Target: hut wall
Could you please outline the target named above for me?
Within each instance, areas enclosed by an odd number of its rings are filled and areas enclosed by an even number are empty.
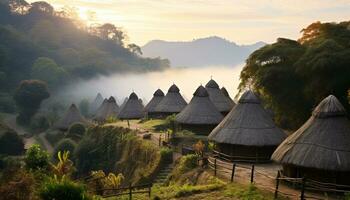
[[[229,144],[217,144],[217,150],[222,153],[233,157],[233,160],[239,160],[256,163],[263,162],[270,162],[270,158],[272,154],[277,147],[278,146],[262,146],[264,147],[254,146],[235,145]]]
[[[304,177],[304,178],[326,183],[330,183],[346,185],[350,185],[350,171],[340,172],[332,171],[322,170],[311,168],[300,167],[293,165],[283,165],[283,174],[286,176],[294,178],[300,178]]]

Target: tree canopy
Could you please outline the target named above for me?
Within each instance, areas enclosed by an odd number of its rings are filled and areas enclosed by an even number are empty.
[[[246,62],[246,64],[240,75],[241,81],[239,88],[241,92],[249,87],[255,90],[265,100],[266,106],[272,109],[275,113],[276,120],[283,128],[294,129],[300,126],[309,116],[313,107],[317,105],[321,100],[330,94],[336,95],[349,111],[350,106],[347,102],[347,91],[350,87],[350,32],[349,30],[350,22],[332,23],[324,23],[316,22],[303,29],[301,38],[296,41],[288,39],[280,38],[274,43],[263,47],[250,55]]]

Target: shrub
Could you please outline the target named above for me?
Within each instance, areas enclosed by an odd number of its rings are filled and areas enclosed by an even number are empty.
[[[161,148],[160,153],[161,157],[161,161],[167,163],[172,162],[173,158],[173,150],[169,148]]]
[[[54,150],[54,152],[52,156],[53,156],[54,160],[57,160],[57,156],[59,151],[63,152],[66,151],[70,152],[70,155],[73,155],[75,149],[77,144],[72,140],[67,138],[66,138],[62,140],[56,145],[56,146]]]
[[[45,135],[45,137],[52,146],[56,146],[57,143],[65,137],[64,133],[60,131],[47,131]]]
[[[0,111],[2,112],[11,113],[15,112],[15,102],[11,95],[10,95],[6,93],[0,93]]]
[[[34,116],[31,120],[30,127],[32,130],[41,132],[47,130],[49,128],[50,124],[49,120],[44,116],[42,115],[36,115],[38,116]]]
[[[42,200],[51,200],[55,199],[60,200],[86,200],[90,199],[87,194],[86,190],[83,185],[76,183],[73,182],[65,178],[61,179],[63,180],[51,179],[50,179],[46,182],[43,185],[39,192],[39,195]]]
[[[198,161],[197,163],[198,157],[198,155],[192,154],[187,154],[189,155],[182,156],[179,161],[176,165],[172,173],[172,177],[176,178],[175,179],[195,168],[198,166]]]
[[[85,126],[83,125],[85,124],[79,123],[75,123],[73,124],[69,127],[68,134],[67,136],[71,138],[80,138],[85,134],[86,130]]]
[[[21,137],[19,137],[17,133],[13,130],[2,124],[0,124],[0,154],[9,155],[19,155],[23,153],[24,151],[24,143]]]
[[[0,180],[2,181],[0,184],[0,195],[1,193],[0,199],[9,200],[18,200],[29,199],[33,199],[34,195],[35,185],[35,180],[32,174],[25,171],[26,170],[20,169],[16,169],[18,170],[12,172],[12,173],[8,174],[8,171],[6,171],[6,177],[1,177]]]
[[[41,149],[39,145],[36,144],[32,146],[27,150],[26,155],[24,160],[26,165],[26,168],[32,170],[44,170],[48,169],[49,165],[49,154],[45,151]]]

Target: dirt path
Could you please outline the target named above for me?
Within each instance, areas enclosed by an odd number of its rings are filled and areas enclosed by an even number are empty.
[[[54,152],[54,148],[52,146],[47,140],[45,137],[45,132],[43,132],[38,135],[38,136],[42,142],[42,146],[43,144],[45,148],[48,153],[52,153]]]
[[[274,193],[276,185],[276,178],[278,170],[281,170],[282,167],[280,165],[272,163],[266,164],[255,164],[254,183],[257,187]],[[235,170],[234,181],[239,183],[246,184],[250,184],[252,164],[242,163],[237,163]],[[227,162],[223,161],[217,159],[217,166],[224,166],[222,167],[218,167],[218,173],[217,171],[218,176],[225,179],[230,180],[232,172],[232,163]],[[279,183],[279,194],[286,197],[297,200],[300,199],[300,191],[282,183]],[[325,196],[317,193],[305,192],[305,196],[313,198],[304,198],[307,199],[325,199]],[[211,162],[214,162],[214,158],[209,158]],[[336,198],[327,197],[330,200]]]

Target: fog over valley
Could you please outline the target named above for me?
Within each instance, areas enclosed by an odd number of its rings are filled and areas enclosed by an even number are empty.
[[[219,67],[193,68],[172,68],[164,71],[144,73],[115,74],[107,77],[103,76],[87,81],[80,81],[61,90],[59,94],[56,95],[52,98],[61,98],[72,102],[65,102],[68,104],[73,102],[77,103],[84,98],[93,99],[99,91],[105,99],[106,98],[112,95],[116,98],[119,105],[133,90],[144,101],[149,101],[152,97],[155,90],[161,88],[165,94],[172,83],[174,83],[180,88],[180,92],[188,102],[192,97],[193,93],[200,84],[204,85],[209,81],[211,77],[218,83],[220,87],[225,86],[232,98],[237,94],[237,89],[239,82],[239,75],[243,65],[238,65],[234,67]]]

